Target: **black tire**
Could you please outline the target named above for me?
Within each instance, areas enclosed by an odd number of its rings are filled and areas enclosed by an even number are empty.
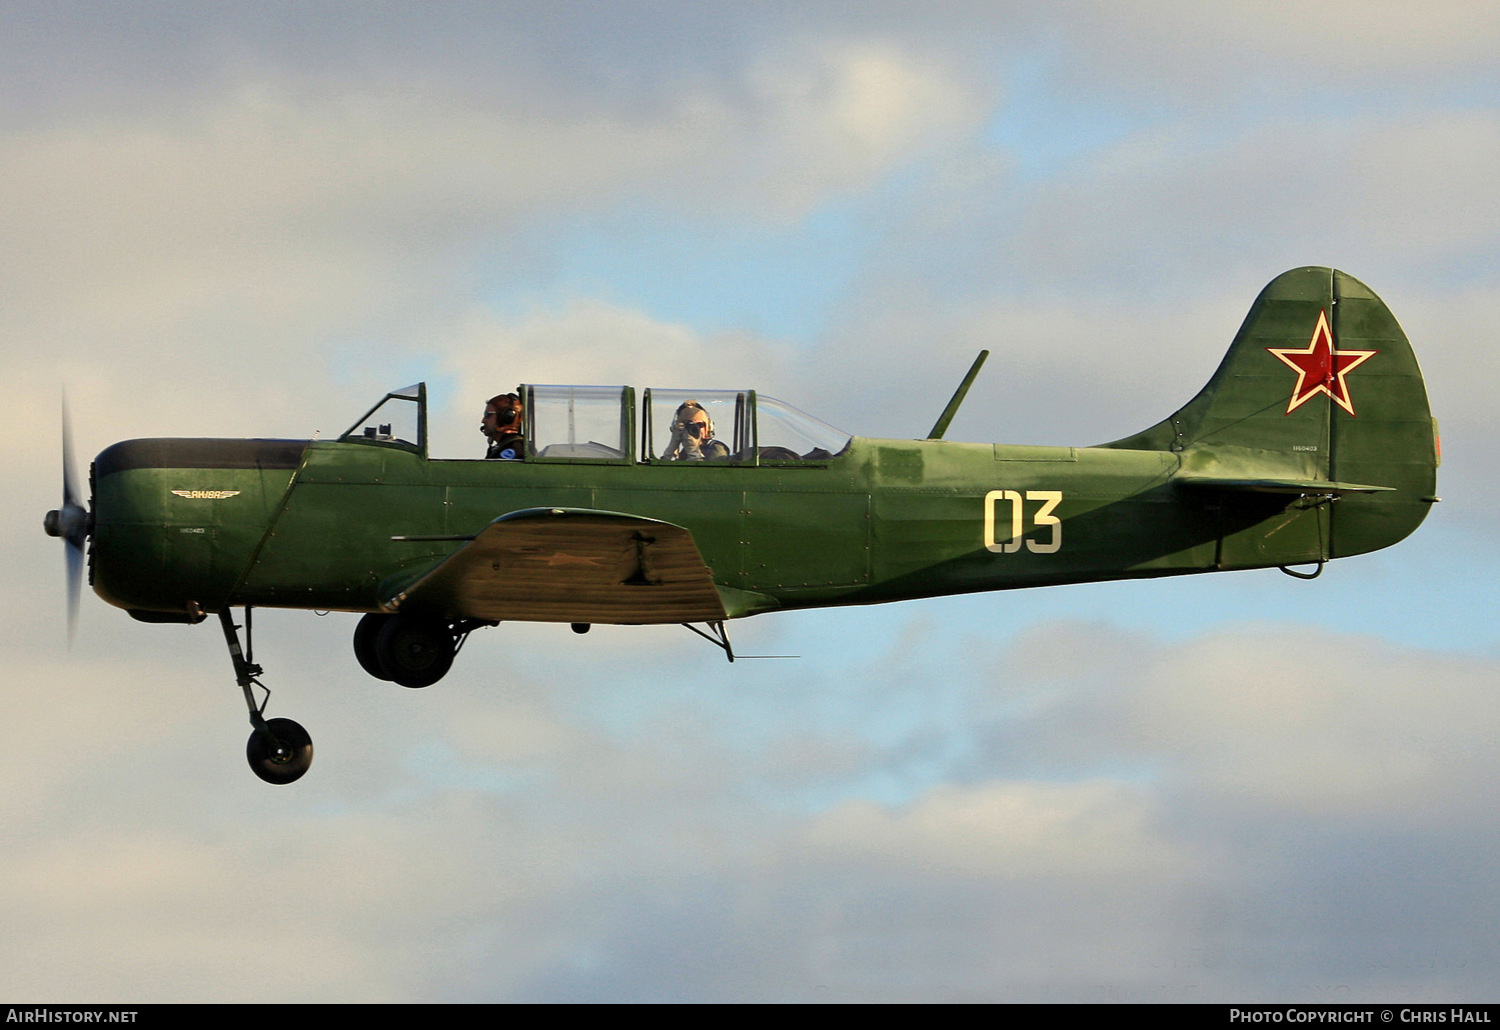
[[[247,758],[253,772],[264,781],[278,785],[294,782],[306,772],[312,763],[314,749],[309,735],[301,725],[290,719],[278,718],[267,721],[267,729],[274,741],[258,731],[252,733],[247,744]]]
[[[456,651],[456,642],[450,626],[442,620],[404,614],[399,614],[390,618],[379,631],[375,651],[385,677],[407,688],[423,688],[439,681],[450,670]]]
[[[391,679],[384,671],[379,660],[377,645],[379,633],[392,616],[379,613],[371,613],[365,615],[357,625],[353,638],[353,649],[360,666],[372,677],[387,681]]]

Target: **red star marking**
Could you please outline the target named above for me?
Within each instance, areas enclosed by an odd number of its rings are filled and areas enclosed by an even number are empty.
[[[1345,378],[1346,374],[1379,352],[1372,350],[1339,350],[1335,347],[1326,311],[1321,311],[1308,348],[1302,350],[1267,348],[1270,353],[1299,374],[1287,410],[1287,414],[1320,393],[1325,394],[1351,415],[1355,414]]]

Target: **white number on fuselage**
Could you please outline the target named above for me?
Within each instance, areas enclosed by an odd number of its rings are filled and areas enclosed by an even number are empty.
[[[987,550],[994,553],[1013,553],[1021,549],[1023,541],[1023,494],[1012,490],[991,490],[984,497],[984,542]],[[1044,502],[1033,518],[1034,525],[1051,527],[1050,539],[1045,542],[1025,540],[1026,548],[1035,553],[1055,553],[1061,547],[1061,519],[1051,514],[1064,497],[1061,491],[1039,490],[1025,492],[1024,500]],[[1010,505],[1009,534],[1004,538],[997,541],[996,514],[999,503],[1008,501]]]

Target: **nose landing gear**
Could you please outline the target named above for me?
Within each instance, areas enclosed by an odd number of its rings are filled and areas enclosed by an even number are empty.
[[[265,782],[276,784],[292,783],[306,773],[313,760],[313,747],[310,736],[300,724],[285,718],[266,720],[262,713],[271,693],[257,677],[264,671],[253,661],[251,608],[246,606],[246,651],[241,651],[236,627],[226,606],[218,614],[234,668],[237,682],[243,691],[253,731],[247,743],[247,759],[252,771]],[[251,685],[259,687],[266,697],[257,705]]]
[[[313,746],[309,735],[301,725],[291,719],[277,718],[264,722],[264,727],[252,733],[247,743],[247,759],[253,772],[264,781],[275,784],[290,783],[301,777],[310,766],[313,756]]]
[[[354,650],[361,666],[373,676],[412,688],[425,687],[440,680],[450,669],[457,653],[473,630],[495,622],[471,619],[448,620],[410,612],[396,614],[370,613],[360,621],[354,635]],[[308,732],[295,721],[283,718],[266,719],[263,712],[271,692],[258,678],[264,670],[253,661],[252,608],[245,606],[245,646],[242,652],[238,631],[227,606],[218,615],[238,683],[242,690],[253,731],[246,745],[247,760],[253,772],[264,781],[275,784],[292,783],[304,775],[312,763],[314,748]],[[253,688],[259,688],[264,695],[258,704]]]

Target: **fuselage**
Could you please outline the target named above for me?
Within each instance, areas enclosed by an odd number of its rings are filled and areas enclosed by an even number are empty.
[[[632,513],[689,529],[733,616],[780,608],[881,602],[943,594],[1317,561],[1326,549],[1326,514],[1279,498],[1241,499],[1236,506],[1173,487],[1180,459],[1173,451],[1037,447],[855,438],[842,454],[814,464],[757,466],[663,463],[520,462],[428,459],[409,450],[358,441],[131,440],[103,451],[94,466],[95,525],[91,564],[93,588],[112,604],[144,613],[213,612],[229,605],[376,611],[394,582],[445,558],[499,515],[527,508],[561,507]]]

